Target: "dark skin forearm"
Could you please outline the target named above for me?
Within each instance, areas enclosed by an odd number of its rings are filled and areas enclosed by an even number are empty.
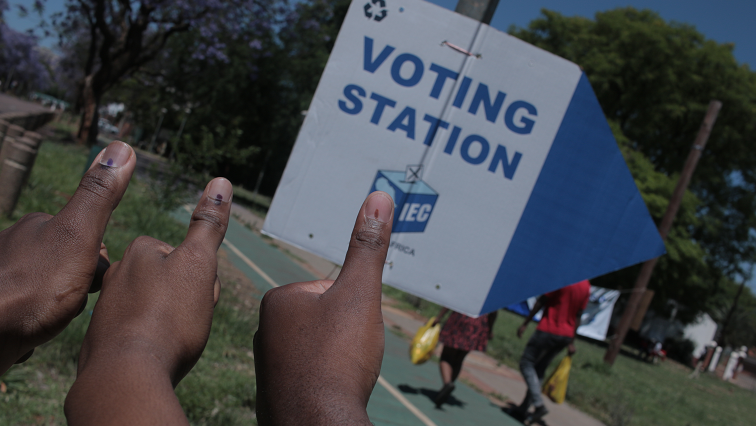
[[[443,318],[449,311],[449,309],[445,307],[442,307],[439,313],[435,318],[433,324],[434,325],[438,324],[439,323],[443,320]]]
[[[517,333],[518,337],[521,338],[528,324],[536,314],[536,313],[540,311],[544,305],[546,301],[546,296],[540,296],[537,300],[533,307],[530,311],[528,316],[520,327],[518,328]]]
[[[537,300],[533,307],[530,311],[528,316],[525,320],[523,324],[523,325],[527,325],[533,318],[543,307],[546,301],[546,296],[542,296],[537,299]]]
[[[64,408],[69,425],[189,425],[188,421],[174,392],[170,377],[162,363],[151,354],[134,352],[125,354],[111,353],[93,363],[88,363],[87,367],[77,378],[66,399]]]

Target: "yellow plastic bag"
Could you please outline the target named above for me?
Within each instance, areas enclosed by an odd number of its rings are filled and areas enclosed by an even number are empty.
[[[571,365],[571,356],[565,356],[561,361],[557,368],[549,378],[543,385],[542,389],[542,393],[549,397],[553,401],[556,403],[561,404],[565,399]]]
[[[438,342],[441,328],[439,324],[433,326],[432,324],[435,318],[431,318],[424,326],[420,327],[412,341],[410,347],[410,354],[411,362],[417,365],[422,364],[429,360]]]

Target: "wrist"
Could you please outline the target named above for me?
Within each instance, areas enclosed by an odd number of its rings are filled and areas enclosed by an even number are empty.
[[[106,353],[90,354],[86,363],[80,367],[77,377],[66,398],[64,408],[69,425],[133,424],[150,425],[155,424],[184,425],[188,423],[174,392],[170,375],[163,362],[147,353],[128,350],[120,354]]]
[[[144,339],[131,339],[127,336],[122,336],[116,341],[110,341],[94,337],[90,339],[88,335],[85,339],[79,358],[78,376],[90,374],[99,376],[118,373],[118,369],[129,370],[134,369],[150,371],[151,377],[166,377],[172,382],[175,375],[176,367],[175,356],[160,345]],[[95,345],[88,342],[97,340]]]
[[[372,426],[366,411],[367,402],[356,397],[354,392],[344,389],[338,392],[330,392],[321,388],[317,393],[310,392],[282,391],[278,389],[269,389],[259,381],[258,375],[258,389],[256,410],[258,425],[263,426],[288,425],[301,425],[305,424],[315,426],[346,425],[359,425]]]

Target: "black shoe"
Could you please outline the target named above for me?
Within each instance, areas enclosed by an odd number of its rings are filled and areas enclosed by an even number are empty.
[[[522,423],[525,421],[528,414],[527,409],[523,410],[518,406],[515,406],[510,408],[505,410],[505,411],[509,416],[518,421]]]
[[[526,424],[531,425],[540,422],[545,415],[549,413],[545,406],[539,406],[541,407],[536,407],[534,413],[533,413],[528,417],[527,422]]]
[[[436,396],[433,401],[438,409],[446,401],[452,392],[455,388],[455,385],[452,383],[446,383],[441,389]]]

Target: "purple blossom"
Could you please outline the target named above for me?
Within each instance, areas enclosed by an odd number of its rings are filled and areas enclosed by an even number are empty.
[[[34,89],[43,90],[50,84],[50,76],[40,54],[36,37],[32,35],[16,31],[8,27],[4,22],[0,22],[0,43],[3,47],[0,51],[0,77],[6,89],[12,84],[24,86],[28,89]]]

